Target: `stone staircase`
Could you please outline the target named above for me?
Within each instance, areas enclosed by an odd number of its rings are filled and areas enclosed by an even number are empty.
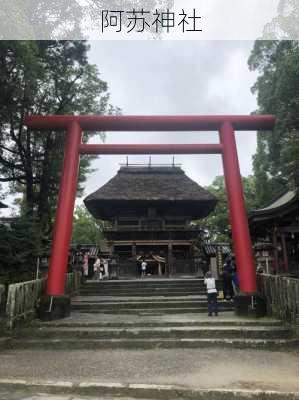
[[[207,303],[203,279],[181,279],[165,280],[145,278],[139,280],[88,282],[81,288],[80,295],[72,299],[72,315],[68,319],[45,323],[37,322],[33,329],[22,329],[22,341],[17,337],[11,341],[14,348],[73,349],[95,349],[124,348],[139,349],[162,348],[198,348],[210,346],[215,347],[262,348],[276,348],[292,346],[297,342],[292,337],[290,329],[281,325],[280,321],[264,318],[260,319],[242,318],[235,317],[233,311],[233,304],[229,301],[219,300],[219,317],[207,317]]]
[[[147,278],[143,280],[88,282],[81,289],[80,294],[72,299],[72,315],[66,319],[48,322],[34,321],[32,325],[17,332],[12,336],[1,354],[0,373],[0,398],[10,400],[41,399],[82,400],[86,399],[121,400],[169,399],[186,400],[233,400],[255,399],[282,400],[299,399],[299,385],[297,379],[298,340],[293,337],[290,329],[279,321],[271,318],[240,318],[235,316],[231,302],[219,301],[219,317],[208,317],[205,290],[202,279],[162,280]]]

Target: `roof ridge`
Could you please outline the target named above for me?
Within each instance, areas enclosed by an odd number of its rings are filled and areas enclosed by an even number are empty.
[[[185,174],[185,173],[181,167],[175,166],[155,166],[149,165],[147,166],[121,166],[121,167],[118,171],[118,173],[134,174],[139,173],[143,173],[147,174],[152,173],[163,173],[167,174],[171,173],[176,174]]]

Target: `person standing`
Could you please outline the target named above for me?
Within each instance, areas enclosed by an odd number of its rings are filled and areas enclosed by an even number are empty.
[[[119,271],[117,261],[115,257],[115,256],[112,255],[112,259],[111,257],[109,272],[111,280],[112,279],[118,279],[119,277]]]
[[[88,275],[88,271],[89,257],[89,253],[85,253],[84,255],[83,262],[83,274],[82,279],[83,283],[86,282]]]
[[[239,293],[240,289],[239,288],[239,281],[238,276],[237,269],[234,256],[233,258],[232,256],[231,268],[232,274],[232,282],[233,292],[234,296]]]
[[[104,261],[103,259],[100,259],[99,274],[99,280],[101,280],[102,281],[105,274],[105,270]]]
[[[147,267],[147,263],[144,259],[141,264],[141,275],[143,278],[146,274]]]
[[[217,295],[217,291],[215,278],[212,277],[212,272],[208,271],[205,276],[204,283],[205,284],[207,289],[208,309],[208,316],[212,316],[214,312],[214,316],[218,316],[218,310]]]
[[[93,264],[94,270],[94,279],[97,280],[99,279],[100,268],[101,262],[100,258],[98,257],[97,256],[95,263]]]
[[[233,273],[232,266],[232,258],[228,257],[224,265],[223,270],[222,278],[223,280],[223,289],[224,299],[227,300],[231,300],[234,296],[234,292],[232,282],[232,271]]]

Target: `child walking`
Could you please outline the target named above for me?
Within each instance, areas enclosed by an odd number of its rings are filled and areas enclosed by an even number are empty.
[[[204,284],[205,284],[207,289],[208,309],[208,316],[212,316],[214,312],[214,316],[218,316],[217,292],[215,278],[212,277],[212,274],[209,270],[206,275],[204,280]]]

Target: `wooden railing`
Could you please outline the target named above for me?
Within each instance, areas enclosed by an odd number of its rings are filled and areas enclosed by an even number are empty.
[[[258,286],[258,291],[266,300],[269,314],[279,318],[287,322],[294,324],[299,324],[299,280],[297,279],[276,275],[264,274],[258,274],[257,278]]]
[[[6,310],[7,325],[10,329],[14,327],[17,321],[24,321],[29,320],[35,316],[36,310],[38,303],[44,292],[46,284],[46,278],[13,284],[9,285],[7,297]],[[76,271],[67,275],[66,286],[66,293],[71,294],[79,289],[81,281],[81,272]]]
[[[8,291],[6,308],[7,324],[9,328],[13,328],[17,320],[26,320],[31,318],[34,316],[36,308],[38,301],[41,297],[44,291],[46,280],[44,279],[39,279],[30,281],[17,283],[9,285]]]
[[[5,285],[0,284],[0,319],[2,314],[2,313],[5,307],[5,303],[4,305],[6,299],[5,296]]]
[[[65,290],[67,294],[72,294],[76,292],[80,289],[81,283],[81,272],[79,271],[75,271],[75,272],[67,274],[66,285]]]

